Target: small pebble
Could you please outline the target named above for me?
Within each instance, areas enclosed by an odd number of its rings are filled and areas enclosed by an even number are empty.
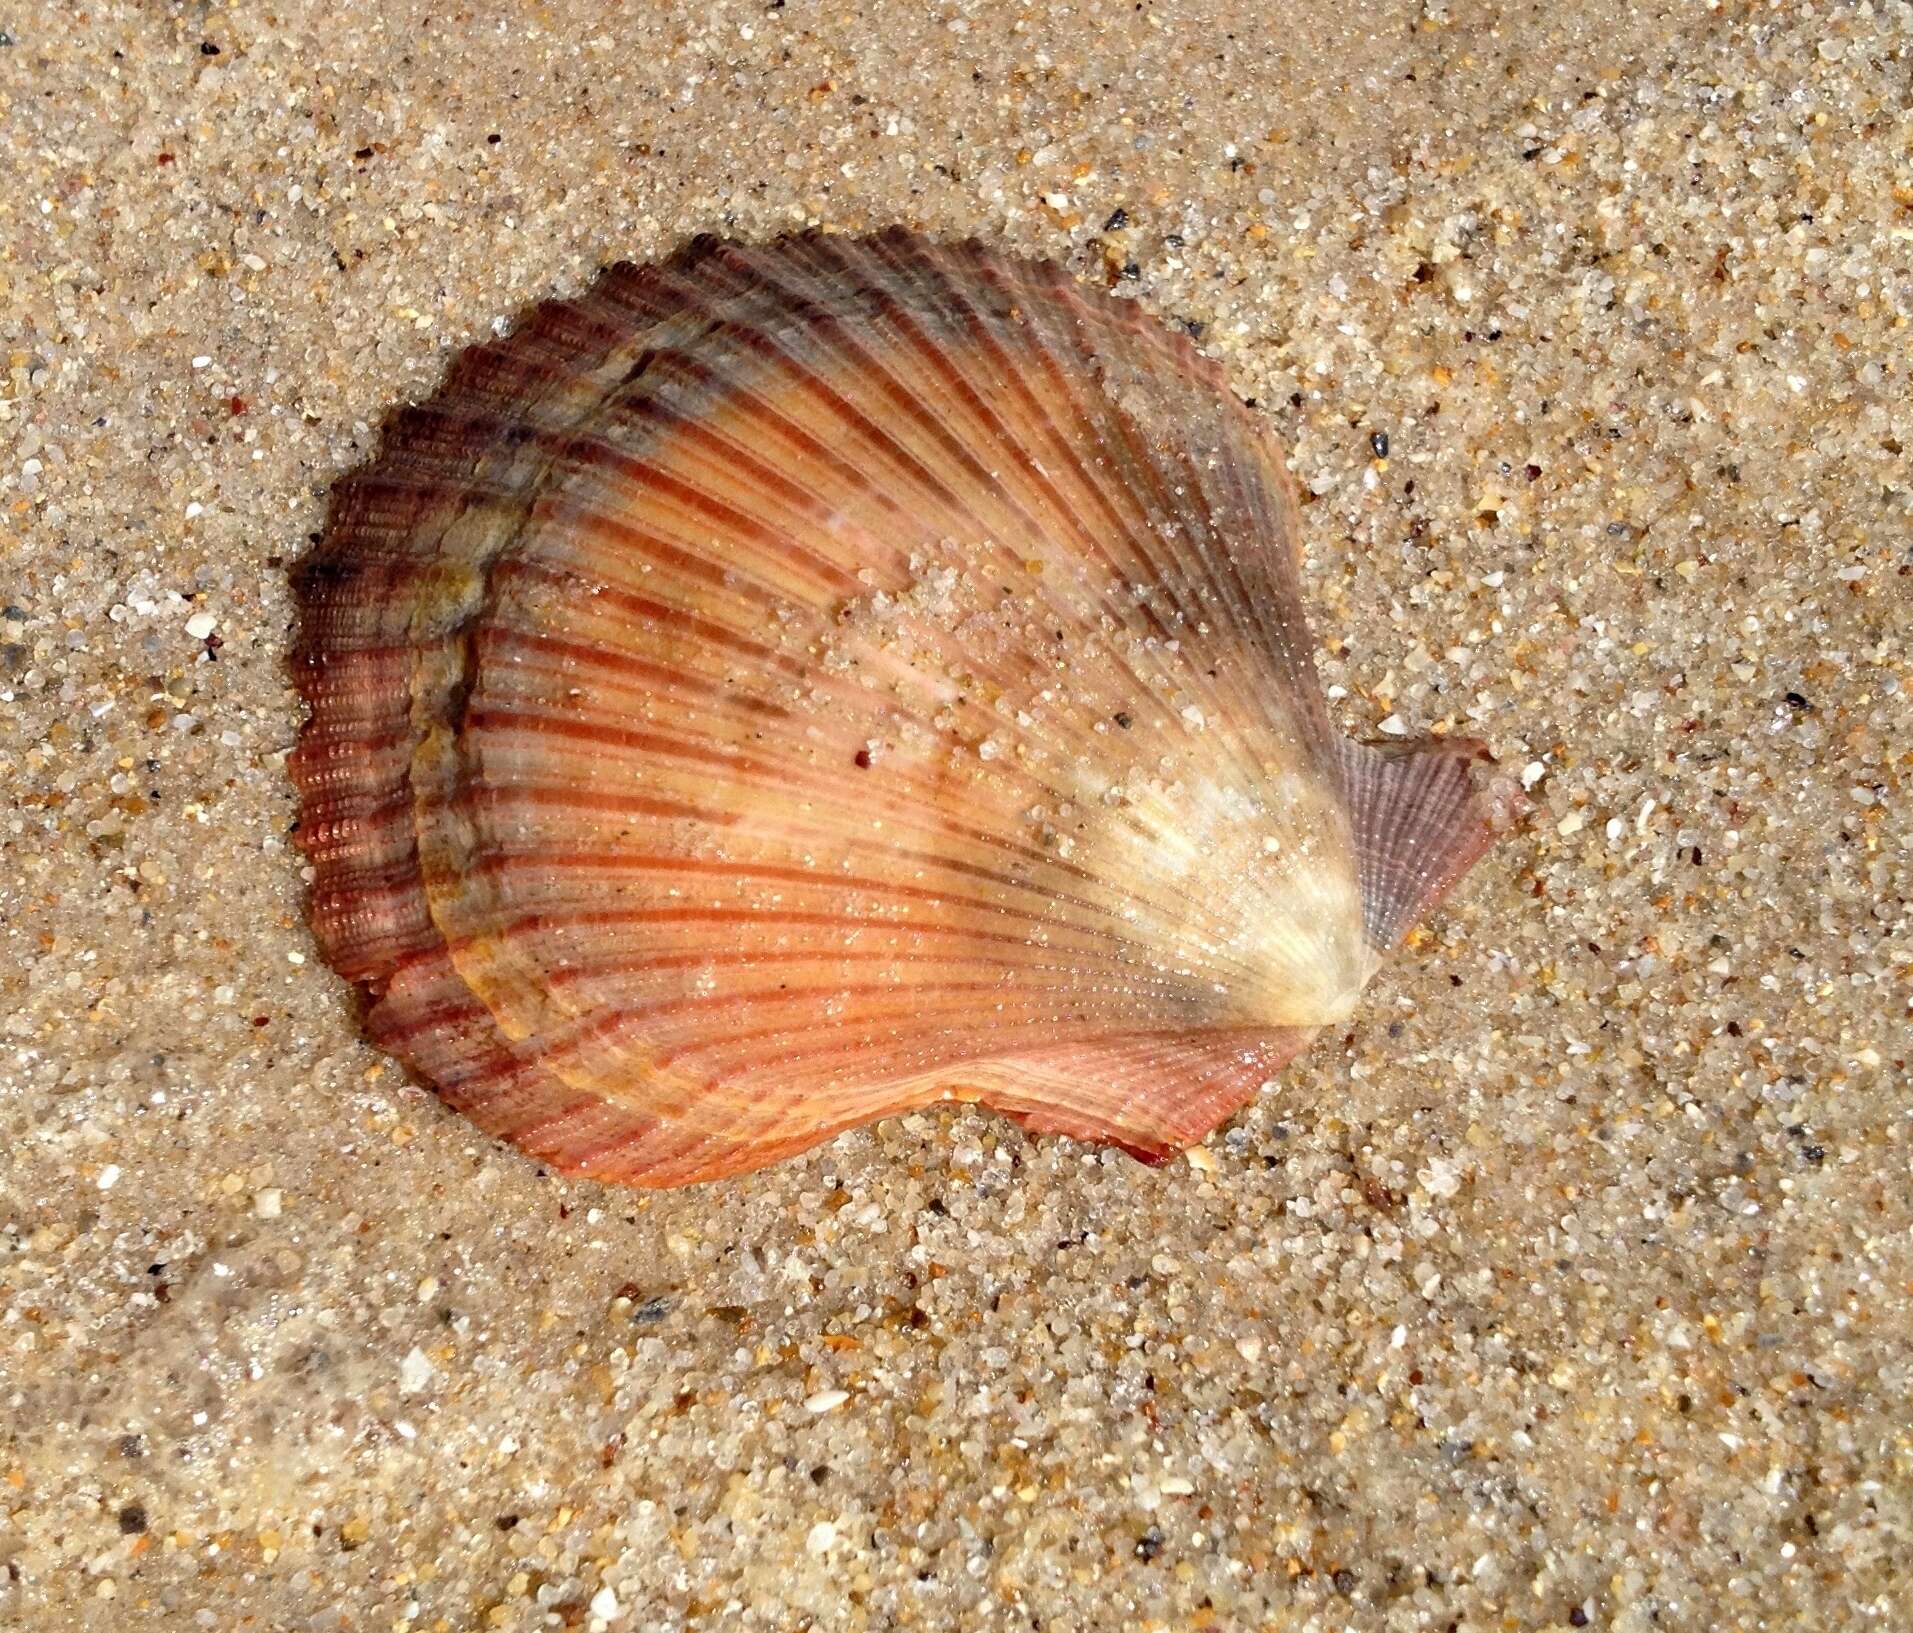
[[[421,1394],[430,1388],[436,1376],[436,1368],[420,1347],[415,1346],[404,1356],[400,1369],[400,1393],[407,1396]]]

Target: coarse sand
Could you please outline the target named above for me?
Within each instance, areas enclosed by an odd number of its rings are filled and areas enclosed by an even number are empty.
[[[1907,1090],[1913,569],[1913,9],[1903,2],[1082,0],[126,4],[28,0],[0,12],[0,1626],[30,1630],[1158,1630],[1899,1629],[1913,1621],[1913,1136]],[[1053,257],[1195,332],[1292,451],[1325,684],[1350,732],[1467,730],[1523,774],[1535,809],[1377,980],[1347,1034],[1323,1040],[1205,1148],[1160,1170],[959,1109],[883,1123],[745,1180],[657,1195],[565,1181],[477,1133],[360,1040],[352,999],[307,936],[285,758],[300,718],[285,668],[291,563],[386,414],[526,303],[705,231],[868,230],[899,221]]]

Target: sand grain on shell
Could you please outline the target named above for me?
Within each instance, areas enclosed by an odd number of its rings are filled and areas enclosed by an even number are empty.
[[[289,0],[275,8],[29,7],[0,19],[0,1581],[0,1623],[40,1629],[647,1628],[1877,1628],[1913,1613],[1906,1400],[1913,1311],[1906,1050],[1912,239],[1909,6],[1251,6],[1170,0],[1137,9],[973,4],[343,7]],[[644,1197],[562,1182],[477,1136],[368,1049],[304,930],[290,819],[286,572],[385,413],[523,304],[703,230],[870,229],[897,220],[1063,258],[1196,334],[1275,421],[1305,489],[1310,603],[1335,710],[1353,732],[1469,731],[1521,771],[1537,809],[1323,1044],[1194,1160],[1153,1171],[959,1111],[904,1118],[723,1189]]]

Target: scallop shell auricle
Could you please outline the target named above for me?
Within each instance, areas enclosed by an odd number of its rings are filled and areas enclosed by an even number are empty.
[[[580,298],[535,307],[507,337],[460,354],[435,397],[394,417],[377,458],[339,483],[323,541],[298,569],[295,674],[312,713],[294,758],[315,934],[332,966],[366,991],[368,1033],[480,1125],[568,1172],[656,1187],[751,1170],[872,1119],[944,1101],[980,1101],[1033,1130],[1109,1142],[1156,1161],[1201,1140],[1328,1025],[1345,1020],[1381,957],[1506,827],[1516,797],[1472,740],[1361,747],[1333,729],[1317,682],[1300,592],[1296,498],[1266,424],[1181,334],[1052,266],[898,230],[866,239],[809,234],[756,246],[700,238],[661,264],[612,267]]]

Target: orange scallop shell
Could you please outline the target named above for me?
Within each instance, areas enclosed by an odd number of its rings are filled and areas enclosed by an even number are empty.
[[[612,267],[581,298],[536,307],[506,339],[463,352],[435,397],[394,417],[378,458],[338,484],[324,540],[297,570],[296,677],[312,713],[294,757],[315,933],[330,963],[368,993],[368,1032],[480,1125],[569,1172],[660,1187],[752,1169],[871,1119],[945,1100],[980,1100],[1033,1129],[1113,1142],[1154,1161],[1198,1141],[1353,1003],[1380,956],[1492,841],[1514,798],[1472,741],[1369,748],[1342,740],[1326,717],[1300,599],[1295,496],[1265,424],[1181,336],[1050,266],[895,231],[868,240],[808,235],[754,247],[702,238],[660,265]]]

